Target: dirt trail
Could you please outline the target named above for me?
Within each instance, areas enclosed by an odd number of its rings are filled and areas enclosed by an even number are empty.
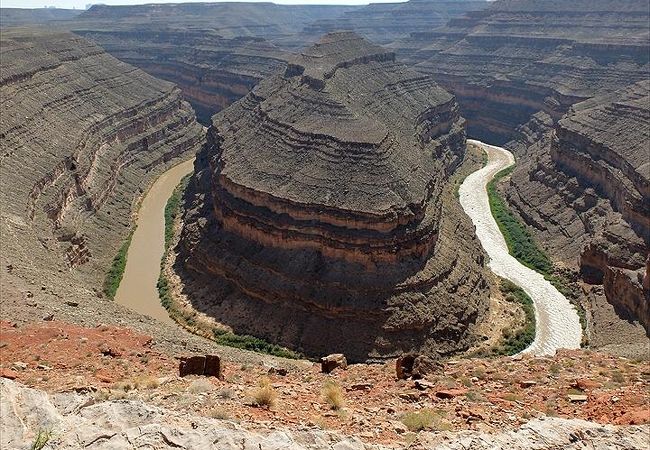
[[[532,353],[536,355],[553,355],[559,348],[573,349],[581,347],[582,331],[577,313],[569,301],[539,273],[523,265],[510,255],[505,241],[490,210],[486,188],[487,183],[501,170],[514,164],[514,157],[510,152],[502,148],[471,140],[467,142],[480,146],[488,154],[488,164],[483,168],[469,175],[462,184],[459,191],[461,205],[475,225],[477,235],[489,257],[489,266],[495,274],[511,281],[525,290],[534,302],[536,321],[536,336],[534,342],[522,353]]]
[[[138,212],[137,227],[133,235],[127,257],[127,262],[123,277],[115,297],[116,301],[136,311],[166,323],[175,324],[161,304],[156,286],[160,271],[160,263],[164,250],[164,210],[167,202],[173,191],[183,177],[193,170],[193,160],[189,160],[175,166],[164,173],[156,180],[144,199]]]

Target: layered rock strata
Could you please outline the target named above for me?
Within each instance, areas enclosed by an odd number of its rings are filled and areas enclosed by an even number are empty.
[[[178,3],[111,6],[107,5],[94,5],[77,18],[84,23],[112,24],[114,26],[133,26],[142,25],[163,28],[171,27],[180,30],[210,30],[226,38],[243,37],[261,37],[274,42],[287,42],[295,45],[296,33],[308,24],[320,19],[336,18],[347,12],[359,8],[353,6],[331,5],[280,5],[268,2],[253,3],[241,2],[214,2],[212,3]]]
[[[227,39],[210,30],[185,30],[140,24],[129,26],[112,26],[108,23],[82,24],[72,25],[75,33],[92,40],[118,59],[138,67],[156,77],[173,82],[182,90],[184,98],[192,105],[201,123],[208,124],[212,115],[244,96],[261,80],[284,67],[289,54],[260,38],[250,37],[239,37]]]
[[[59,21],[70,20],[82,13],[82,10],[55,8],[8,8],[0,7],[0,27],[24,26],[29,25],[55,23]]]
[[[514,173],[507,192],[509,201],[554,255],[571,267],[579,269],[581,278],[593,288],[588,289],[588,298],[595,302],[604,297],[624,320],[638,320],[647,330],[650,325],[650,290],[647,284],[650,237],[650,125],[650,81],[643,81],[612,93],[607,93],[573,106],[568,114],[554,126],[550,118],[540,114],[521,130],[523,138],[512,145],[522,153],[528,153]],[[600,338],[596,329],[596,344],[607,344],[608,339]]]
[[[0,181],[0,204],[2,208],[2,249],[4,281],[39,283],[43,291],[63,292],[76,286],[100,292],[105,274],[122,241],[128,234],[137,200],[155,176],[173,161],[189,157],[202,143],[204,135],[189,105],[182,100],[180,90],[108,55],[99,47],[71,33],[7,29],[2,32],[2,70],[0,81],[3,114],[0,129],[2,147]]]
[[[444,87],[457,96],[463,116],[468,120],[468,131],[472,135],[494,143],[502,143],[512,138],[516,127],[526,123],[534,113],[543,111],[555,120],[560,119],[573,104],[591,97],[597,92],[612,91],[647,78],[650,47],[648,24],[650,13],[647,0],[582,0],[567,2],[556,0],[497,0],[481,11],[472,11],[460,18],[451,19],[447,25],[438,29],[412,33],[410,37],[392,44],[418,70],[432,75]]]
[[[360,34],[370,40],[379,44],[387,44],[413,33],[427,32],[431,30],[445,25],[449,20],[463,16],[466,12],[484,9],[488,6],[488,2],[484,0],[411,0],[406,2],[394,3],[373,3],[358,9],[344,12],[340,17],[317,20],[305,27],[302,33],[308,41],[318,37],[324,33],[340,30],[351,30]]]
[[[253,334],[313,355],[341,352],[354,361],[389,357],[407,351],[448,354],[467,347],[472,340],[472,327],[482,318],[488,303],[482,253],[470,225],[450,191],[449,178],[463,161],[465,149],[464,123],[454,98],[429,79],[396,62],[395,55],[350,33],[333,33],[294,59],[283,73],[262,81],[248,96],[214,117],[207,143],[197,158],[190,212],[186,213],[180,264],[191,301],[199,308],[241,333]]]

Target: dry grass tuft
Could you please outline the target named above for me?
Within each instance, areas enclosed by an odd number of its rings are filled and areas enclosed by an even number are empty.
[[[345,403],[342,389],[335,381],[329,380],[324,385],[322,393],[325,400],[330,406],[334,410],[339,410],[343,408]]]
[[[278,394],[271,384],[270,380],[265,377],[260,380],[258,389],[253,392],[253,404],[260,407],[272,408],[276,405],[277,401]]]

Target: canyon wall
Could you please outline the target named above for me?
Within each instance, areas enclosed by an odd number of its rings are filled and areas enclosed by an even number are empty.
[[[446,26],[424,32],[414,32],[407,38],[397,40],[391,46],[418,70],[431,75],[444,87],[457,96],[463,116],[468,120],[468,134],[495,143],[503,143],[513,138],[515,128],[526,123],[533,114],[543,111],[555,120],[560,119],[574,103],[590,98],[597,92],[612,91],[647,78],[650,40],[647,24],[650,19],[649,2],[642,0],[580,0],[569,2],[557,0],[497,0],[483,10],[469,12],[462,17],[450,20]]]
[[[319,19],[331,19],[339,17],[344,13],[359,8],[354,6],[330,5],[281,5],[272,3],[217,2],[213,3],[188,3],[111,6],[105,5],[94,5],[77,18],[84,23],[112,24],[112,26],[121,26],[132,27],[138,24],[182,30],[210,30],[225,38],[245,37],[261,37],[276,43],[287,43],[292,46],[301,45],[295,42],[297,31]]]
[[[71,20],[83,12],[82,10],[55,8],[8,8],[0,7],[0,27],[25,26],[30,25],[56,23],[59,21]]]
[[[0,204],[2,208],[2,244],[3,292],[13,299],[12,287],[36,284],[60,299],[73,300],[79,295],[68,291],[101,292],[104,277],[120,245],[129,233],[137,201],[153,179],[172,162],[188,158],[202,145],[204,134],[189,105],[182,100],[180,90],[170,83],[159,80],[110,56],[99,47],[84,39],[68,32],[38,32],[34,30],[4,29],[2,35],[2,72],[0,80],[3,113],[0,128],[2,146],[0,182]],[[27,288],[30,296],[34,295],[34,288]]]
[[[512,176],[507,192],[508,200],[554,257],[570,267],[579,270],[588,303],[593,307],[594,345],[605,345],[619,341],[626,336],[616,336],[610,328],[609,318],[600,317],[598,311],[606,301],[613,306],[617,315],[626,321],[639,321],[647,331],[650,324],[650,296],[648,266],[650,251],[650,81],[643,81],[611,93],[606,93],[572,106],[568,114],[554,125],[549,117],[539,114],[525,127],[520,128],[522,137],[510,144],[521,153],[526,151]]]
[[[396,62],[394,54],[351,33],[331,33],[290,62],[285,72],[262,81],[249,95],[214,117],[207,143],[197,158],[195,175],[191,184],[178,264],[189,300],[199,309],[241,334],[253,334],[313,356],[341,350],[353,361],[391,357],[406,351],[447,354],[467,348],[474,339],[472,329],[486,311],[488,293],[483,254],[469,221],[454,198],[449,178],[464,160],[465,144],[464,122],[453,97],[428,78]]]
[[[84,24],[73,25],[75,33],[92,40],[118,59],[133,65],[156,77],[173,82],[182,90],[184,98],[192,105],[200,122],[208,125],[212,115],[244,96],[263,78],[284,67],[289,54],[261,38],[245,37],[223,38],[213,30],[184,30],[146,24],[113,27],[109,24]]]
[[[372,3],[366,6],[343,13],[340,17],[317,20],[305,27],[302,32],[306,42],[311,42],[325,33],[340,30],[351,30],[378,44],[388,44],[397,39],[405,37],[411,33],[426,32],[445,25],[450,19],[461,17],[467,12],[484,9],[488,6],[488,2],[484,0],[411,0],[403,3]]]

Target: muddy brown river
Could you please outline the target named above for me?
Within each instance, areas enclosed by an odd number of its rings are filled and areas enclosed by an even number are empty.
[[[183,177],[193,170],[193,160],[189,160],[173,167],[161,175],[155,182],[141,203],[136,224],[136,228],[127,255],[127,262],[122,280],[115,296],[115,301],[136,311],[166,323],[173,323],[166,310],[162,307],[156,287],[160,271],[160,264],[164,251],[164,210],[167,202],[173,191]]]

